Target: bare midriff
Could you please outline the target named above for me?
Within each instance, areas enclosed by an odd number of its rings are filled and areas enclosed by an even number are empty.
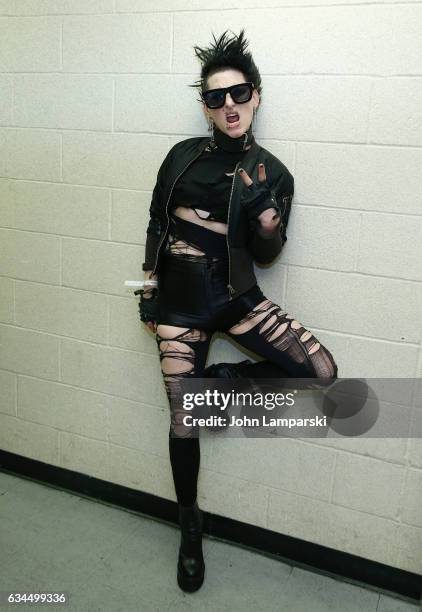
[[[181,218],[192,222],[222,234],[227,234],[227,224],[222,222],[207,219],[210,214],[209,212],[196,208],[192,208],[180,205],[173,210],[175,215]]]
[[[176,216],[221,234],[226,235],[227,233],[227,224],[222,222],[206,219],[210,215],[209,211],[205,211],[201,209],[179,205],[171,212]],[[182,252],[186,254],[197,255],[204,255],[203,251],[196,249],[182,240],[180,240],[173,243],[170,248],[171,252],[176,254]]]

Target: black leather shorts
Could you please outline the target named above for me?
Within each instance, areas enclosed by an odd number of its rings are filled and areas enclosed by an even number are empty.
[[[195,328],[213,331],[225,331],[237,323],[258,304],[266,299],[260,288],[257,284],[233,300],[229,300],[228,279],[228,260],[224,258],[214,262],[212,258],[205,261],[199,261],[182,257],[172,254],[164,253],[160,264],[159,281],[159,323],[191,328]]]

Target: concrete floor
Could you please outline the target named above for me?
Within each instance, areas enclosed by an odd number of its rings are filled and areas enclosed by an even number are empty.
[[[49,605],[40,609],[115,612],[203,611],[316,612],[419,612],[419,606],[366,589],[292,566],[226,543],[204,538],[205,580],[200,590],[192,594],[183,593],[176,583],[176,565],[180,536],[177,528],[119,509],[0,472],[0,591],[29,592],[67,592],[70,597],[69,606]],[[1,603],[4,610],[19,608]]]

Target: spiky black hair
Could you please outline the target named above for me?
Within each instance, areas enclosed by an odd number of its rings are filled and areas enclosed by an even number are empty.
[[[230,68],[241,71],[245,76],[247,81],[253,82],[260,96],[262,91],[260,74],[250,52],[246,51],[249,42],[244,38],[244,27],[237,36],[232,32],[234,36],[230,38],[227,37],[227,29],[217,40],[213,32],[214,43],[207,48],[201,48],[195,45],[193,48],[202,65],[201,69],[200,78],[193,84],[188,86],[197,88],[200,93],[207,89],[207,80],[209,76],[223,69]],[[200,96],[198,101],[203,101]]]

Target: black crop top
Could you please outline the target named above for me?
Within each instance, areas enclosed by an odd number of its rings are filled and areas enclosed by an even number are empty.
[[[251,128],[239,138],[233,138],[222,132],[215,126],[214,131],[214,138],[209,145],[184,173],[174,187],[169,206],[170,211],[179,206],[203,210],[209,212],[209,216],[203,213],[197,213],[202,219],[214,220],[227,223],[229,201],[236,164],[243,159],[247,151],[242,148],[253,143],[254,138]]]

